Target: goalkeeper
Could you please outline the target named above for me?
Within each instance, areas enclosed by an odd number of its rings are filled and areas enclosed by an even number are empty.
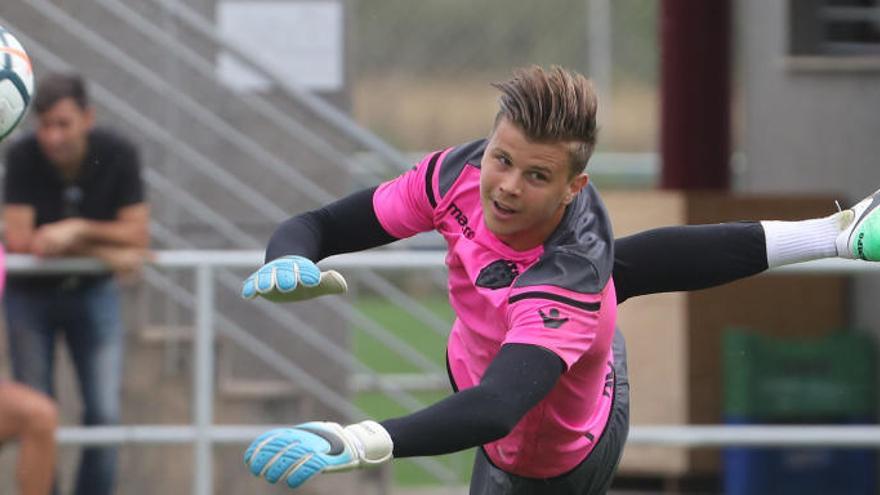
[[[337,272],[321,272],[314,262],[331,255],[375,247],[428,230],[437,230],[448,243],[449,301],[457,316],[448,340],[447,363],[454,394],[409,416],[343,426],[330,422],[313,422],[267,432],[253,441],[243,459],[253,475],[294,488],[320,473],[378,465],[393,458],[440,455],[479,446],[471,482],[471,494],[602,494],[608,490],[628,432],[628,389],[624,343],[615,326],[617,304],[640,294],[705,288],[752,275],[773,266],[831,256],[877,260],[880,254],[875,236],[878,193],[852,208],[824,218],[795,222],[752,222],[657,229],[614,241],[605,207],[584,171],[596,140],[596,98],[586,78],[560,68],[518,70],[510,80],[493,85],[501,91],[500,108],[489,138],[429,154],[416,167],[393,180],[286,221],[275,232],[266,251],[267,263],[244,282],[242,297],[292,301],[345,291],[345,281]]]

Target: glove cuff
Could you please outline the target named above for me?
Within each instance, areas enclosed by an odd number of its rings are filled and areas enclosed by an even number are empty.
[[[354,441],[359,456],[363,465],[368,466],[377,465],[385,462],[391,459],[393,451],[393,442],[387,431],[377,422],[370,420],[366,420],[359,423],[348,425],[344,429]]]
[[[321,294],[340,294],[347,291],[347,283],[343,276],[338,272],[334,270],[328,270],[321,273],[319,287]]]

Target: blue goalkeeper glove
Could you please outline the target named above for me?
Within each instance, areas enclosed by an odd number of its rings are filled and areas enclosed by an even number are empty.
[[[290,488],[297,488],[317,474],[324,472],[337,472],[378,465],[391,459],[393,448],[391,437],[383,427],[374,421],[368,420],[343,427],[335,422],[310,422],[291,427],[270,430],[253,441],[244,454],[244,462],[254,476],[262,477],[272,485],[283,479]]]
[[[322,272],[315,263],[305,257],[297,256],[285,256],[269,262],[264,265],[246,279],[242,287],[241,296],[246,299],[253,299],[259,296],[274,302],[291,302],[303,300],[329,294],[340,294],[347,290],[346,280],[338,272],[331,270]]]

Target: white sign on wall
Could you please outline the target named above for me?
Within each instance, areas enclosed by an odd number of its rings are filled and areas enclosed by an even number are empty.
[[[342,90],[344,80],[343,67],[343,5],[337,0],[285,1],[258,1],[221,1],[217,7],[217,25],[222,36],[247,54],[252,54],[255,60],[268,64],[274,71],[298,86],[308,89],[326,91]],[[265,91],[271,87],[271,82],[238,62],[230,53],[222,52],[218,56],[218,72],[220,80],[237,91]]]

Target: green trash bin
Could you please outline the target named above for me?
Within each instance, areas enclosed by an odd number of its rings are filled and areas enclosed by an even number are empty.
[[[873,423],[876,417],[875,344],[869,335],[852,332],[839,332],[817,339],[781,339],[735,329],[725,333],[723,344],[724,374],[724,420],[730,424],[768,423],[787,424],[823,423],[840,424]],[[871,449],[791,448],[729,448],[724,451],[724,482],[726,495],[826,495],[830,493],[852,495],[874,495],[876,491],[876,454]]]
[[[732,329],[725,332],[723,344],[724,376],[724,411],[727,416],[746,417],[767,421],[802,418],[814,420],[825,418],[857,417],[872,418],[876,410],[875,362],[875,343],[869,335],[855,332],[840,331],[821,338],[801,339],[781,339],[739,329]]]

